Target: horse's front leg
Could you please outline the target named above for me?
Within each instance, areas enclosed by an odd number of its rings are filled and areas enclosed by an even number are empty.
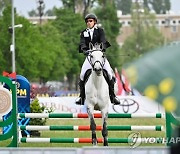
[[[96,126],[93,114],[93,109],[88,107],[87,110],[90,121],[90,128],[92,132],[92,143],[93,145],[97,145],[96,131]]]
[[[104,146],[108,146],[108,135],[107,124],[108,112],[103,110],[102,113],[102,117],[103,125],[102,134],[104,141]]]

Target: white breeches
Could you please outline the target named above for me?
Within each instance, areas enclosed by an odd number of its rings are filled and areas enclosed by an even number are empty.
[[[87,70],[92,68],[92,67],[89,62],[87,58],[86,58],[82,66],[80,75],[80,79],[83,81],[84,80],[84,76]],[[113,71],[107,59],[105,59],[105,63],[103,69],[105,69],[108,73],[110,81],[111,80],[113,75]]]

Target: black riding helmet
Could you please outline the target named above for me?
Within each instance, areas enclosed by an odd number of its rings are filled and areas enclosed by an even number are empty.
[[[89,19],[94,19],[96,22],[97,24],[97,18],[95,14],[87,14],[85,18],[85,22]]]

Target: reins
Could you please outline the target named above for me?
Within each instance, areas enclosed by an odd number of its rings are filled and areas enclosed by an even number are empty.
[[[96,50],[91,50],[89,55],[87,57],[88,61],[92,67],[94,71],[94,67],[96,63],[100,63],[100,64],[102,68],[102,70],[105,64],[105,56],[103,52],[103,61],[104,62],[102,62],[98,60],[94,62],[94,63],[93,65],[91,58],[92,58],[92,54],[91,56],[92,52],[97,51],[101,51],[101,52],[103,51],[99,50],[95,49]]]

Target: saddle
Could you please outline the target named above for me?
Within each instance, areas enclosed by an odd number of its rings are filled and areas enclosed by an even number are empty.
[[[89,69],[85,72],[84,79],[84,83],[86,83],[88,81],[89,77],[91,74],[92,70],[90,69]],[[104,68],[103,71],[103,75],[105,79],[109,86],[110,80],[108,76],[108,73]]]
[[[114,92],[114,85],[116,81],[115,77],[111,77],[113,78],[110,80],[108,74],[108,73],[104,68],[103,70],[103,75],[109,87],[109,94],[111,102],[111,103],[116,104],[120,104],[119,100],[115,98],[117,97],[116,96]],[[81,86],[80,90],[81,88],[81,97],[83,98],[83,102],[85,98],[85,85],[88,80],[90,75],[91,75],[92,71],[91,69],[88,69],[85,74],[84,76],[84,80],[82,84],[81,82],[80,88]]]

